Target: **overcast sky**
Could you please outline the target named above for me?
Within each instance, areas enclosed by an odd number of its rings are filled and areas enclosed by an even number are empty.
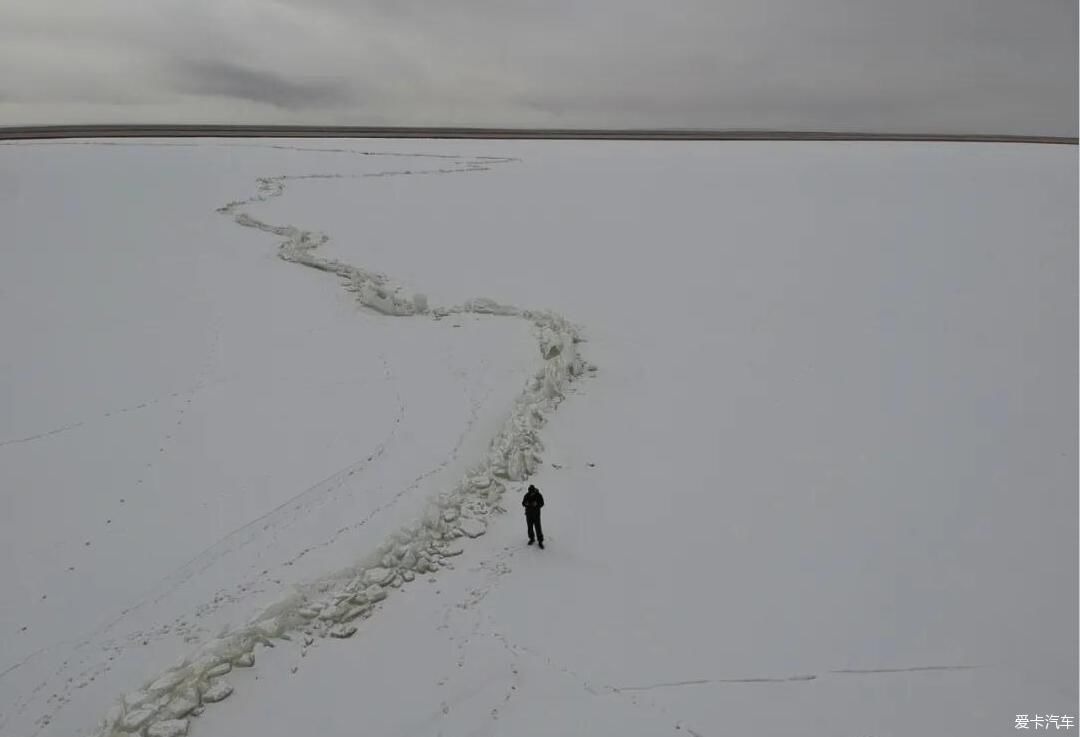
[[[1077,0],[465,0],[0,0],[0,124],[99,122],[176,122],[750,128],[1077,135]]]

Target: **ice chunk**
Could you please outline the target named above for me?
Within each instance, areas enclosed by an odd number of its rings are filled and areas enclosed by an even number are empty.
[[[284,629],[283,624],[278,617],[271,617],[257,623],[255,628],[257,632],[268,638],[274,638],[279,636]]]
[[[371,607],[370,605],[353,606],[345,612],[341,617],[339,621],[342,622],[348,622],[362,615],[366,614],[370,611]]]
[[[206,676],[211,677],[217,677],[228,673],[232,670],[232,665],[226,661],[211,668],[206,671]]]
[[[486,531],[486,526],[484,522],[480,520],[472,518],[463,518],[459,526],[464,535],[470,538],[475,538],[483,535]]]
[[[348,607],[347,601],[333,606],[327,607],[323,609],[318,618],[321,620],[329,622],[332,621],[336,621],[344,612]]]
[[[182,682],[187,677],[187,673],[182,670],[174,670],[163,675],[153,682],[147,689],[153,695],[158,695],[174,688]]]
[[[215,703],[223,700],[232,694],[233,688],[226,680],[215,680],[202,694],[202,701],[209,703]]]
[[[380,567],[376,567],[367,570],[364,575],[364,582],[369,585],[384,585],[390,582],[395,574],[392,569]]]
[[[190,687],[181,690],[177,695],[172,698],[164,708],[164,715],[172,719],[179,719],[188,715],[201,704],[197,689]]]
[[[120,726],[124,731],[133,732],[142,728],[158,710],[154,706],[147,705],[128,712],[124,716],[120,721]]]
[[[154,724],[148,728],[146,733],[147,737],[182,737],[188,733],[188,720],[184,719],[171,719],[161,721]]]
[[[357,632],[357,627],[352,625],[338,625],[330,630],[330,636],[335,638],[344,639],[350,637]]]

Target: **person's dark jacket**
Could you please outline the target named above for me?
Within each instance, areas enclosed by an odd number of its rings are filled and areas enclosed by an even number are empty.
[[[527,515],[539,515],[541,509],[544,505],[544,501],[543,497],[539,491],[535,486],[530,486],[529,490],[527,491],[522,500],[522,505],[525,509]]]

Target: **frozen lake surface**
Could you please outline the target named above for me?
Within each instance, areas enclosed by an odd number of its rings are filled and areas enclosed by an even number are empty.
[[[187,725],[190,735],[684,734],[1011,734],[1016,713],[1077,713],[1076,161],[1074,147],[975,144],[175,141],[0,145],[0,218],[7,225],[0,272],[0,736],[91,734],[118,698],[166,677],[113,715],[133,729],[162,723],[186,692],[228,682],[236,691]],[[275,648],[255,647],[256,667],[220,676],[192,670],[191,654],[209,652],[284,600]],[[528,548],[518,506],[526,475],[544,491],[548,550]],[[332,619],[296,617],[360,581],[390,595]],[[323,639],[346,616],[358,631],[346,640]]]

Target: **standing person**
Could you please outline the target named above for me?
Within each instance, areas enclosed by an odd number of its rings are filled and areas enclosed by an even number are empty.
[[[541,509],[544,505],[544,500],[539,490],[533,485],[529,485],[528,489],[522,500],[522,505],[525,510],[529,540],[527,544],[532,545],[534,541],[534,533],[540,549],[544,549],[544,538],[541,523]]]

